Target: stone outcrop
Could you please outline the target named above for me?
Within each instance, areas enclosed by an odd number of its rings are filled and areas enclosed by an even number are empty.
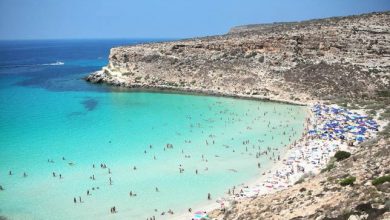
[[[172,89],[176,90],[202,92],[216,94],[287,100],[291,101],[302,102],[327,98],[331,99],[337,97],[368,97],[374,95],[379,91],[390,90],[390,25],[390,12],[383,12],[347,17],[341,17],[300,22],[245,26],[236,28],[226,35],[169,42],[146,44],[113,48],[110,53],[109,64],[101,70],[88,76],[87,80],[97,83],[104,82],[112,85],[136,88]]]

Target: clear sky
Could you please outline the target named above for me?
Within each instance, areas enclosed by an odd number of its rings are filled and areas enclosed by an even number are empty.
[[[0,0],[0,39],[34,39],[95,38],[184,38],[220,34],[224,34],[233,26],[248,24],[287,21],[296,21],[314,18],[357,14],[378,11],[390,11],[390,0],[270,0],[266,1],[258,0],[142,0],[135,1],[131,0]]]

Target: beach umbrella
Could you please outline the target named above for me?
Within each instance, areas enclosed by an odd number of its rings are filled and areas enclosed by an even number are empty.
[[[356,140],[360,142],[364,141],[365,137],[361,135],[360,135],[356,137]]]

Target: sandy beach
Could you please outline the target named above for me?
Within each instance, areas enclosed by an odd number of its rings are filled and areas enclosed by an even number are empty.
[[[272,167],[265,172],[261,173],[256,180],[241,184],[230,189],[224,198],[218,198],[211,203],[195,208],[192,213],[180,214],[171,219],[207,219],[207,213],[216,209],[224,210],[236,201],[254,198],[258,196],[271,193],[288,188],[293,185],[302,178],[320,173],[327,165],[329,161],[338,150],[352,152],[356,149],[354,146],[367,139],[373,138],[378,130],[379,126],[375,121],[371,120],[361,112],[352,112],[335,105],[312,104],[308,106],[308,116],[305,122],[305,128],[304,132],[299,140],[289,145],[278,161],[274,161]],[[334,125],[336,120],[338,124]]]

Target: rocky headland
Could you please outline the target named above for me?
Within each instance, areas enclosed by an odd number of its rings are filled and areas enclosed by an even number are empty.
[[[390,219],[390,128],[387,124],[390,119],[390,12],[383,12],[359,15],[295,22],[243,26],[232,28],[230,32],[224,35],[168,42],[119,47],[111,49],[109,63],[106,67],[88,76],[87,81],[137,89],[169,90],[282,101],[301,104],[320,102],[327,104],[335,104],[364,112],[381,123],[381,127],[377,137],[358,145],[350,157],[339,161],[332,161],[321,174],[303,179],[293,186],[281,191],[235,202],[227,209],[213,211],[210,216],[217,219],[371,219]],[[339,184],[350,177],[356,178],[351,184],[343,185]]]

